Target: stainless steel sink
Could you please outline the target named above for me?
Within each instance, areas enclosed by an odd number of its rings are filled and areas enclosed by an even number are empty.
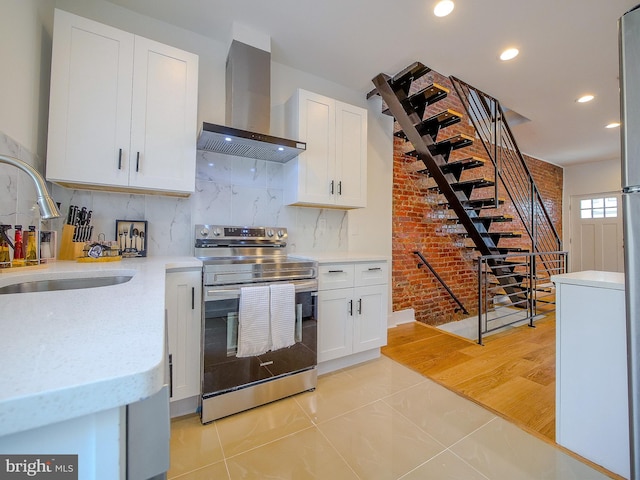
[[[38,292],[64,290],[81,289],[100,287],[120,284],[130,281],[133,277],[130,275],[121,275],[117,276],[89,277],[75,278],[53,279],[21,282],[0,287],[0,294],[6,294]]]

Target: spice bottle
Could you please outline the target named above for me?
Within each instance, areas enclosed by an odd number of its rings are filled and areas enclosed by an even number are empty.
[[[24,266],[23,238],[22,225],[15,225],[14,252],[13,262],[13,266],[16,267]]]

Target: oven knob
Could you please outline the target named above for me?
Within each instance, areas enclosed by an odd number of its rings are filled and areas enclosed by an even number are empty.
[[[285,234],[283,230],[278,230],[277,235],[280,238],[282,238]]]
[[[222,232],[221,232],[220,228],[215,228],[213,231],[213,235],[217,237],[220,236]]]
[[[269,237],[273,237],[274,235],[274,231],[270,229],[269,228],[266,232],[267,236]]]
[[[200,234],[201,236],[206,238],[209,234],[210,233],[208,229],[206,228],[204,228],[200,230]]]

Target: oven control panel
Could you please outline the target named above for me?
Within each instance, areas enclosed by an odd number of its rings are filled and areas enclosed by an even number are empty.
[[[241,244],[245,245],[258,244],[264,245],[269,244],[277,245],[282,244],[286,245],[288,235],[286,228],[282,227],[230,226],[226,225],[199,224],[195,226],[195,248],[222,246],[232,244]]]

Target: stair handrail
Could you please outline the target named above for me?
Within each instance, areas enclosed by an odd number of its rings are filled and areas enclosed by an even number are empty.
[[[512,189],[506,188],[507,193],[510,197],[532,241],[534,251],[540,251],[561,250],[562,243],[555,227],[545,206],[539,191],[511,130],[508,123],[504,120],[505,116],[500,101],[454,76],[450,76],[452,83],[489,157],[492,161],[501,180],[506,184],[506,179],[502,172],[497,156],[498,148],[506,149],[514,153],[527,177],[531,194],[531,226],[526,220],[521,210],[522,206],[513,198]],[[495,133],[494,146],[496,151],[492,153],[489,143],[482,133],[483,129],[478,125],[476,115],[472,114],[467,104],[469,101],[461,90],[459,85],[464,85],[468,90],[476,93],[487,115],[491,119]],[[541,211],[546,222],[546,227],[551,230],[555,244],[551,245],[540,245],[536,238],[536,232],[540,227],[535,225],[535,209]],[[500,131],[505,133],[508,145],[503,147],[498,145],[497,124],[500,124]],[[495,107],[495,113],[490,111],[486,99],[490,100]],[[504,138],[500,134],[500,139]],[[544,237],[540,243],[544,242]]]
[[[465,307],[442,278],[435,270],[432,266],[426,259],[421,252],[417,251],[412,252],[418,256],[421,262],[417,266],[419,269],[423,264],[428,268],[438,281],[445,289],[450,296],[459,306],[462,311],[465,315],[469,315],[469,313]]]

